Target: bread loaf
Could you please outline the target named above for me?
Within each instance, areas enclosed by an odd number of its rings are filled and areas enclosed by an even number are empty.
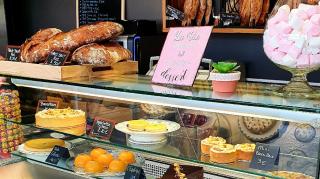
[[[26,53],[26,58],[28,62],[44,62],[51,51],[68,51],[72,52],[79,47],[91,43],[98,42],[116,37],[122,33],[124,29],[120,24],[112,22],[98,22],[98,23],[87,25],[82,26],[79,28],[63,33],[59,33],[43,43],[39,44],[28,50],[27,55]]]
[[[127,60],[131,58],[131,52],[115,42],[107,42],[109,43],[101,44],[94,43],[86,45],[85,45],[75,50],[72,56],[71,61],[79,64],[91,64],[99,66],[101,65],[106,66],[108,66],[123,60]]]
[[[239,0],[239,13],[241,21],[241,26],[248,26],[250,21],[250,16],[251,0]]]
[[[29,51],[31,51],[38,45],[42,43],[43,43],[57,34],[58,34],[62,32],[60,29],[54,28],[48,28],[39,31],[35,34],[29,39],[21,46],[21,61],[26,62],[31,62],[33,61],[29,61],[29,55],[30,55]]]
[[[263,5],[263,0],[250,0],[250,21],[249,26],[252,27],[257,25],[255,24],[257,24],[261,14]]]
[[[200,26],[202,22],[206,9],[207,4],[206,0],[200,0],[200,5],[196,20],[197,20],[197,26]]]
[[[207,6],[205,14],[205,25],[208,25],[210,20],[210,18],[212,11],[213,7],[213,3],[212,0],[207,0]]]
[[[262,11],[257,24],[260,25],[264,25],[267,17],[267,15],[269,11],[270,4],[270,0],[263,0],[263,2]]]
[[[182,22],[182,26],[190,25],[191,23],[191,13],[193,2],[193,0],[185,0],[184,5],[184,15],[185,13],[184,20]]]

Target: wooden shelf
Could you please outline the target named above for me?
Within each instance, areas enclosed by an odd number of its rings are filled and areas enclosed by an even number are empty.
[[[242,28],[214,28],[212,32],[215,33],[234,33],[251,34],[263,34],[264,30],[265,29],[258,29]],[[163,28],[163,32],[169,32],[169,28]]]

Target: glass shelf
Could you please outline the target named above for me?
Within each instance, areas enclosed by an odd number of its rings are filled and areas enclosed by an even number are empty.
[[[189,109],[228,114],[261,118],[265,118],[303,123],[308,123],[313,125],[320,126],[320,120],[319,116],[320,110],[320,99],[286,98],[273,95],[273,91],[281,87],[281,85],[257,83],[240,83],[236,93],[232,94],[219,94],[212,91],[209,81],[196,81],[193,87],[167,87],[154,84],[151,83],[151,78],[146,76],[130,75],[127,76],[116,76],[105,79],[76,79],[60,81],[55,81],[12,76],[12,82],[18,86],[55,91],[64,92],[72,94],[81,94],[89,96],[120,100],[134,102],[152,104]]]
[[[114,148],[126,149],[140,153],[145,153],[150,154],[154,156],[161,161],[161,158],[166,157],[189,162],[196,163],[203,166],[208,168],[212,167],[222,169],[226,171],[233,171],[251,175],[262,176],[273,178],[277,178],[278,177],[269,176],[266,171],[262,171],[250,168],[249,166],[250,162],[243,162],[239,161],[235,163],[229,164],[219,164],[210,162],[209,156],[201,155],[200,146],[200,140],[196,139],[187,138],[186,132],[183,128],[167,136],[167,142],[162,144],[155,145],[147,147],[144,145],[140,145],[132,144],[127,140],[128,136],[116,130],[112,134],[110,140],[104,140],[97,138],[92,137],[88,135],[74,136],[60,132],[44,129],[38,127],[33,124],[21,124],[25,126],[32,128],[37,130],[32,130],[33,132],[37,132],[41,131],[47,134],[47,135],[53,132],[63,134],[72,138],[80,138],[90,142],[96,143],[103,146],[108,146]],[[290,171],[290,168],[287,168],[287,162],[291,160],[299,160],[300,163],[308,163],[315,167],[317,166],[318,158],[303,157],[294,155],[290,155],[282,153],[280,155],[280,162],[278,166],[274,166],[274,171],[281,170]],[[19,152],[13,152],[14,155],[45,163],[43,158],[42,160],[35,157],[29,156],[24,155]],[[294,168],[295,172],[305,173],[304,168]],[[316,176],[316,168],[309,169],[313,172],[308,174],[311,176]],[[39,137],[39,135],[30,135],[26,139],[30,138]],[[58,167],[64,169],[65,165],[61,164],[63,165]]]

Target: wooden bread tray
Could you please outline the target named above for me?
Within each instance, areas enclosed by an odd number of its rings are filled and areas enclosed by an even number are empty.
[[[78,79],[81,78],[106,78],[109,76],[129,74],[136,74],[138,71],[138,62],[134,61],[129,61],[119,62],[109,67],[100,68],[96,68],[91,65],[81,65],[59,66],[53,66],[41,64],[37,64],[17,62],[5,61],[0,61],[0,73],[2,74],[34,78],[53,80],[62,80],[74,78]]]

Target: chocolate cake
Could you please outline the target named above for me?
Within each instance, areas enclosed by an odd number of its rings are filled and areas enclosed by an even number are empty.
[[[182,165],[175,164],[171,165],[162,177],[161,179],[203,179],[204,175],[203,176],[204,171],[202,167],[192,166],[186,165]]]

